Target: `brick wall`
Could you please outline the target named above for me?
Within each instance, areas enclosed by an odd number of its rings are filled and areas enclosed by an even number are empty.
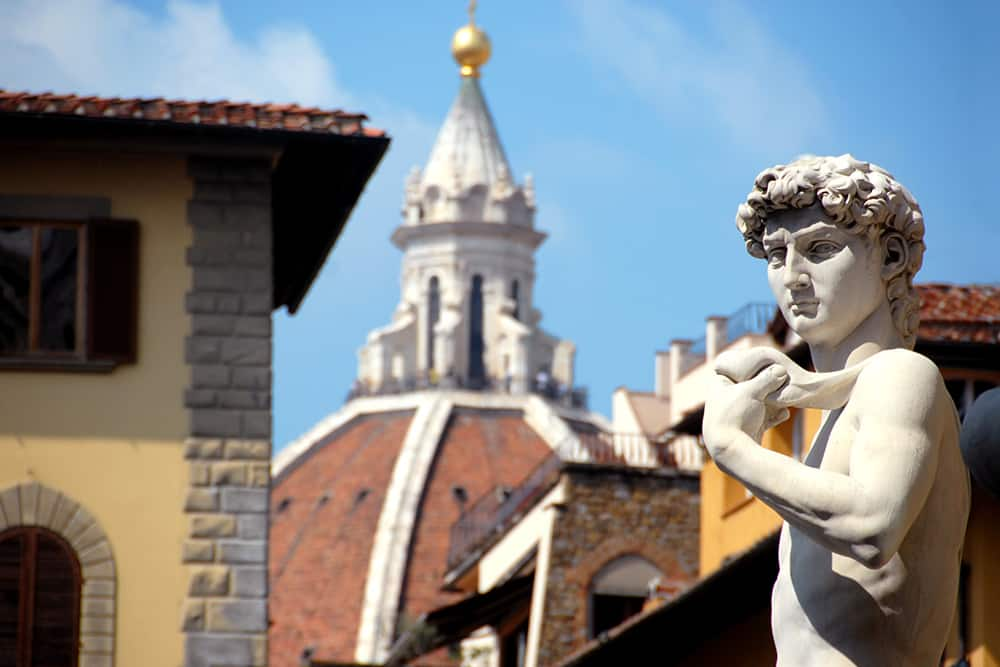
[[[185,511],[189,520],[189,533],[181,555],[189,570],[189,583],[182,621],[185,639],[185,664],[189,667],[222,665],[259,666],[267,664],[267,553],[271,439],[271,314],[272,300],[270,162],[263,160],[231,160],[192,158],[188,164],[195,191],[188,205],[188,221],[194,233],[187,260],[192,270],[192,288],[185,303],[191,318],[191,332],[186,341],[186,359],[192,375],[184,400],[190,415],[190,435],[186,449],[190,475]]]
[[[568,500],[554,524],[538,663],[542,667],[555,664],[588,641],[589,596],[591,581],[605,565],[622,556],[638,555],[655,564],[667,580],[684,586],[694,582],[698,574],[699,552],[699,483],[698,478],[672,472],[610,466],[568,465],[564,474]]]

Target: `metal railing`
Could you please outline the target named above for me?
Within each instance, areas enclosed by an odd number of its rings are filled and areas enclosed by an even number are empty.
[[[617,465],[650,468],[660,467],[671,468],[676,467],[672,448],[669,443],[654,441],[641,434],[595,432],[591,433],[575,433],[558,446],[555,451],[538,464],[517,487],[510,489],[498,489],[481,497],[466,508],[451,529],[447,566],[452,569],[476,549],[484,546],[494,536],[500,535],[514,522],[532,508],[537,500],[551,489],[558,480],[562,465],[567,462],[601,465]]]
[[[763,334],[774,317],[776,306],[770,303],[747,303],[726,318],[726,343],[732,342],[748,334]],[[705,335],[693,340],[688,354],[694,357],[705,357],[707,349],[707,340]]]
[[[533,506],[535,501],[557,482],[562,462],[558,454],[552,453],[536,466],[518,486],[509,490],[500,488],[481,497],[465,510],[451,529],[447,563],[449,568],[457,566],[467,554],[486,543],[492,535],[502,532],[511,522],[516,520]]]
[[[620,433],[594,432],[592,433],[578,433],[572,438],[567,439],[561,446],[559,453],[563,460],[573,462],[603,464],[617,464],[638,467],[675,467],[672,451],[668,444],[660,442],[638,433]]]
[[[772,303],[748,303],[727,318],[727,341],[734,341],[748,334],[762,334],[767,331],[768,326],[775,315],[776,306]]]

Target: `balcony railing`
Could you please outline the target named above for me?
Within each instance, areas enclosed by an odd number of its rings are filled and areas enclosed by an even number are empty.
[[[560,470],[564,462],[599,464],[614,464],[626,466],[650,468],[658,467],[672,468],[676,465],[670,444],[653,441],[641,434],[593,432],[589,433],[577,433],[570,437],[532,470],[518,486],[510,490],[500,489],[482,496],[468,507],[452,527],[447,561],[449,569],[456,567],[472,552],[486,545],[494,536],[498,536],[533,507],[539,498],[549,491],[559,479]]]
[[[546,458],[516,487],[510,490],[498,489],[481,497],[468,508],[452,527],[447,561],[449,570],[458,565],[468,554],[488,542],[491,536],[501,533],[511,522],[515,521],[533,506],[535,501],[552,487],[558,479],[562,461],[554,452]]]
[[[768,326],[774,316],[776,306],[771,303],[748,303],[727,317],[726,328],[726,342],[733,342],[748,334],[761,334],[767,331]],[[696,356],[704,356],[706,352],[706,338],[703,336],[693,341],[689,354]]]
[[[447,377],[436,379],[422,376],[418,377],[408,377],[402,380],[392,379],[377,387],[371,387],[360,381],[356,381],[346,396],[347,401],[360,397],[392,395],[414,391],[439,389],[446,390],[458,389],[476,391],[493,391],[511,393],[510,384],[504,380],[493,378],[487,378],[474,382],[468,382],[459,377]],[[588,409],[588,391],[586,387],[567,387],[556,382],[550,378],[537,378],[531,382],[528,391],[556,404],[572,408]]]

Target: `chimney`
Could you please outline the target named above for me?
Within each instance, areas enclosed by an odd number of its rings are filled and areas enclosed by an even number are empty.
[[[706,362],[711,362],[726,345],[728,343],[727,336],[727,328],[728,318],[724,316],[709,316],[706,320]]]
[[[664,350],[658,350],[655,354],[655,372],[654,377],[655,395],[659,398],[667,398],[670,394],[670,371],[669,352]]]
[[[672,396],[678,381],[684,372],[692,342],[691,340],[683,339],[675,339],[671,341],[669,352],[669,392]]]

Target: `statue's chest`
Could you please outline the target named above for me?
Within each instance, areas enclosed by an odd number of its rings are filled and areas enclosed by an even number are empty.
[[[850,417],[849,407],[829,412],[820,427],[813,440],[808,454],[804,462],[812,467],[843,474],[848,474],[850,470],[850,460],[852,447],[856,434],[855,420]]]

